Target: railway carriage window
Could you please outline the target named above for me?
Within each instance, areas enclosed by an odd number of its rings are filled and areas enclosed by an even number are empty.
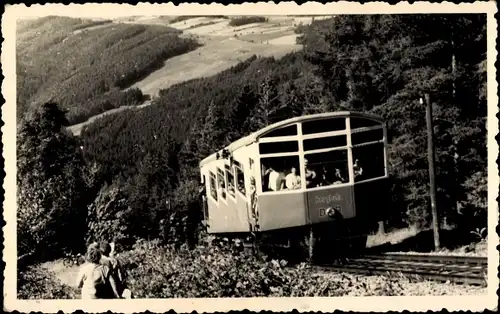
[[[374,126],[381,125],[381,123],[370,119],[362,118],[350,118],[350,124],[351,130],[354,129],[359,128],[370,127]]]
[[[223,199],[226,199],[226,187],[225,183],[224,174],[222,170],[218,168],[217,169],[218,192],[219,194]]]
[[[283,141],[283,142],[261,143],[259,145],[259,153],[262,154],[272,154],[276,153],[293,152],[298,152],[298,141]]]
[[[277,157],[261,158],[262,172],[261,171],[263,187],[262,188],[262,192],[276,191],[294,189],[300,189],[301,185],[300,179],[299,158],[298,156],[281,156]]]
[[[352,133],[351,136],[352,145],[362,144],[363,143],[372,142],[376,141],[383,140],[383,129],[381,128],[377,129],[366,131]]]
[[[292,125],[274,130],[262,136],[262,138],[275,137],[289,136],[293,136],[297,135],[297,125],[293,124],[295,125]]]
[[[210,182],[210,194],[212,198],[216,201],[218,200],[217,192],[216,179],[215,175],[211,172],[209,172]]]
[[[330,118],[328,119],[323,119],[304,122],[302,124],[302,133],[307,134],[322,133],[327,132],[345,130],[346,128],[346,118]]]
[[[349,182],[347,149],[337,150],[321,153],[305,154],[306,180],[307,188],[311,188],[323,186],[327,186],[345,183]]]
[[[376,143],[363,146],[353,147],[352,151],[353,153],[353,168],[355,175],[354,181],[357,182],[384,176],[385,174],[384,146],[383,143]]]
[[[236,167],[236,176],[237,188],[239,192],[240,193],[244,196],[246,195],[244,173],[240,167]]]
[[[227,190],[229,194],[233,197],[235,197],[235,188],[234,175],[233,175],[231,167],[230,167],[226,165],[226,169],[227,183]]]
[[[310,139],[304,140],[304,150],[306,151],[320,149],[345,146],[347,145],[347,136],[345,135],[341,135],[339,136],[327,137]]]

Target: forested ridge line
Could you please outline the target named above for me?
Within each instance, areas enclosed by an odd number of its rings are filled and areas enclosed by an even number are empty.
[[[229,143],[274,122],[298,115],[343,110],[354,110],[380,115],[387,121],[391,138],[389,149],[389,169],[392,199],[390,218],[385,222],[388,228],[410,225],[427,226],[429,222],[428,171],[426,156],[425,109],[418,101],[426,93],[431,95],[435,116],[437,185],[441,224],[463,228],[466,235],[473,228],[485,226],[487,205],[486,126],[486,15],[351,15],[313,22],[299,39],[304,46],[304,51],[289,54],[279,59],[254,57],[212,77],[182,82],[162,91],[152,105],[139,111],[126,111],[100,119],[85,129],[79,139],[58,130],[65,118],[54,105],[45,105],[23,122],[18,137],[18,184],[20,188],[18,223],[23,240],[18,243],[20,254],[28,248],[49,246],[55,252],[77,244],[61,242],[78,230],[83,242],[101,238],[110,238],[129,247],[139,239],[158,239],[166,243],[193,242],[201,219],[197,193],[199,161]],[[67,221],[86,221],[84,225],[55,227],[62,216]]]

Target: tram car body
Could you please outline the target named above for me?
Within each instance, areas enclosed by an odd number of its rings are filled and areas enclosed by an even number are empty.
[[[236,141],[220,151],[214,153],[200,162],[201,181],[206,185],[205,222],[208,233],[223,235],[249,233],[253,234],[286,231],[296,234],[313,228],[329,234],[336,234],[336,238],[365,236],[377,222],[383,220],[387,210],[388,191],[387,150],[387,130],[384,121],[379,117],[363,113],[343,111],[295,117],[268,126]]]

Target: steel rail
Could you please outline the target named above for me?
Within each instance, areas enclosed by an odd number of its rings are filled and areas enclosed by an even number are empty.
[[[372,265],[387,266],[393,266],[406,267],[419,268],[440,271],[438,270],[449,271],[456,271],[461,272],[465,271],[470,272],[481,273],[485,269],[480,265],[475,265],[471,266],[463,264],[446,264],[433,262],[431,263],[427,263],[419,261],[417,262],[406,261],[384,260],[373,260],[362,258],[364,259],[355,259],[356,264]]]
[[[392,253],[391,253],[383,253],[385,254],[371,255],[365,255],[362,257],[368,258],[387,259],[403,261],[420,261],[435,262],[453,264],[472,264],[487,265],[487,257],[477,256],[465,256],[441,255],[419,254]]]
[[[465,284],[486,286],[486,278],[487,258],[483,257],[467,256],[447,256],[433,255],[388,253],[378,255],[368,255],[360,257],[348,259],[343,264],[331,265],[320,265],[316,266],[317,269],[327,271],[345,272],[368,275],[385,275],[393,273],[399,274],[409,277],[415,277],[419,279],[425,279],[437,281],[452,282]]]
[[[451,274],[430,272],[418,270],[414,270],[402,268],[384,268],[380,267],[376,268],[368,268],[364,265],[329,265],[327,266],[318,266],[317,268],[324,271],[346,272],[367,275],[384,275],[398,273],[408,277],[416,277],[419,279],[426,279],[436,281],[460,283],[465,284],[486,286],[486,281],[483,277],[476,274],[465,274],[467,273]]]

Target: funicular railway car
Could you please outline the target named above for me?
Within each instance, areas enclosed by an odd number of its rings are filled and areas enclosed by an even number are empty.
[[[384,219],[388,195],[387,148],[387,132],[385,124],[380,117],[356,112],[333,112],[292,118],[268,126],[234,142],[227,147],[211,155],[200,162],[200,169],[206,192],[205,220],[208,233],[227,236],[225,237],[252,235],[290,246],[294,244],[304,247],[311,259],[320,251],[332,251],[332,243],[348,243],[350,247],[365,247],[367,234],[377,222]]]

